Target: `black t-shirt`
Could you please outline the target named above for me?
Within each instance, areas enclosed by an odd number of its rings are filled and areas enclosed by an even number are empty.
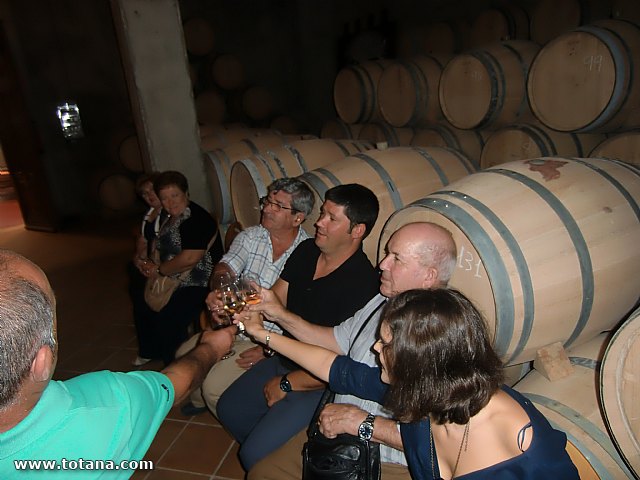
[[[379,277],[377,272],[361,249],[359,249],[339,267],[325,277],[313,279],[317,262],[321,252],[312,238],[301,243],[290,256],[281,274],[281,278],[289,283],[287,297],[287,309],[314,324],[326,326],[334,326],[349,318],[369,301],[379,291]]]

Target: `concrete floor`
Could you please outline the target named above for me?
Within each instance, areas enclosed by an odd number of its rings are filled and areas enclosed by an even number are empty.
[[[134,369],[129,363],[136,355],[136,340],[127,288],[126,265],[131,255],[133,246],[133,232],[137,225],[138,219],[114,219],[69,226],[63,233],[47,233],[26,230],[22,224],[0,228],[0,248],[7,248],[25,255],[43,268],[50,280],[57,297],[58,313],[59,359],[54,379],[62,380],[88,372],[106,369],[118,371],[128,371]],[[154,461],[154,471],[137,471],[132,478],[138,480],[243,479],[245,475],[237,459],[237,444],[209,413],[193,417],[183,417],[175,407],[162,425],[145,459]],[[153,362],[142,368],[159,370],[161,366],[159,362]],[[0,201],[0,217],[7,205]]]

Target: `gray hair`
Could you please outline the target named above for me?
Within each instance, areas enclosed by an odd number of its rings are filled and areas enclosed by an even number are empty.
[[[291,195],[292,196],[291,207],[298,212],[302,213],[306,216],[310,214],[313,209],[315,201],[315,197],[307,184],[296,178],[287,177],[276,180],[268,186],[268,193],[282,191]]]
[[[447,285],[456,267],[457,253],[455,242],[450,232],[445,228],[430,222],[425,222],[442,233],[444,239],[437,241],[430,240],[421,242],[417,249],[418,256],[420,265],[427,267],[434,267],[438,272],[438,279],[442,287]]]
[[[54,321],[55,316],[53,299],[36,284],[12,271],[12,264],[29,261],[12,251],[0,250],[0,410],[12,404],[16,399],[20,387],[30,370],[31,364],[41,346],[49,346],[53,351],[55,348]]]

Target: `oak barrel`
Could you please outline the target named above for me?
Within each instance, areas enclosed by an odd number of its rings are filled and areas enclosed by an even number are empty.
[[[443,67],[443,63],[433,56],[422,55],[403,61],[397,61],[385,68],[379,80],[377,93],[379,106],[382,116],[387,123],[394,127],[428,125],[437,123],[442,117],[438,95],[438,89]]]
[[[338,118],[329,120],[324,123],[321,129],[320,138],[346,139],[357,139],[360,131],[363,125],[361,124],[348,124]]]
[[[503,2],[503,5],[487,9],[479,13],[473,21],[471,26],[470,37],[470,45],[473,47],[482,47],[488,44],[501,41],[518,39],[529,40],[529,19],[525,10],[521,7],[512,3]]]
[[[640,266],[640,168],[612,160],[547,157],[507,163],[472,174],[402,209],[390,217],[380,237],[380,251],[384,248],[391,234],[404,224],[416,221],[433,221],[451,231],[458,249],[458,264],[449,284],[472,299],[484,314],[494,333],[496,348],[508,365],[533,360],[538,348],[557,342],[570,346],[586,342],[601,332],[612,328],[638,301],[639,291],[635,277]]]
[[[486,139],[489,134],[481,130],[462,130],[444,123],[442,123],[434,126],[416,130],[411,141],[411,146],[436,146],[449,147],[462,152],[473,162],[476,167],[479,167],[482,150]]]
[[[339,117],[348,124],[373,122],[382,120],[377,99],[377,92],[378,82],[385,67],[389,64],[389,60],[375,60],[345,67],[338,72],[334,82],[334,101],[336,110]]]
[[[600,157],[620,160],[629,163],[640,165],[640,130],[626,132],[617,134],[608,138],[594,148],[590,155],[592,157]]]
[[[542,123],[555,130],[582,132],[608,132],[621,128],[628,129],[640,127],[640,26],[621,20],[603,20],[590,25],[586,25],[556,38],[543,47],[532,64],[527,85],[528,95],[532,111]]]
[[[445,66],[440,80],[439,91],[440,104],[443,113],[449,123],[460,129],[489,128],[496,128],[521,121],[527,121],[531,116],[526,94],[527,77],[530,65],[539,49],[538,45],[532,42],[521,40],[512,40],[475,49],[456,56]]]
[[[369,141],[375,144],[385,144],[392,147],[409,145],[414,135],[414,130],[409,127],[404,127],[400,128],[391,126],[381,122],[379,123],[375,123],[363,124],[358,135],[358,139],[362,141]]]
[[[609,0],[538,0],[531,14],[530,29],[531,40],[542,45],[562,34],[589,23],[602,19],[609,18],[611,11],[611,5]]]

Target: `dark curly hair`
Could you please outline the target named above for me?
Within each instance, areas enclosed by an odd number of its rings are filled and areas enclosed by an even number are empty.
[[[387,324],[391,333],[391,341],[383,346],[390,382],[384,405],[392,412],[394,417],[403,422],[415,422],[429,415],[437,424],[448,423],[465,424],[484,407],[503,382],[502,362],[492,347],[488,330],[483,317],[471,302],[459,291],[452,289],[408,290],[389,300],[381,315],[381,325]]]

